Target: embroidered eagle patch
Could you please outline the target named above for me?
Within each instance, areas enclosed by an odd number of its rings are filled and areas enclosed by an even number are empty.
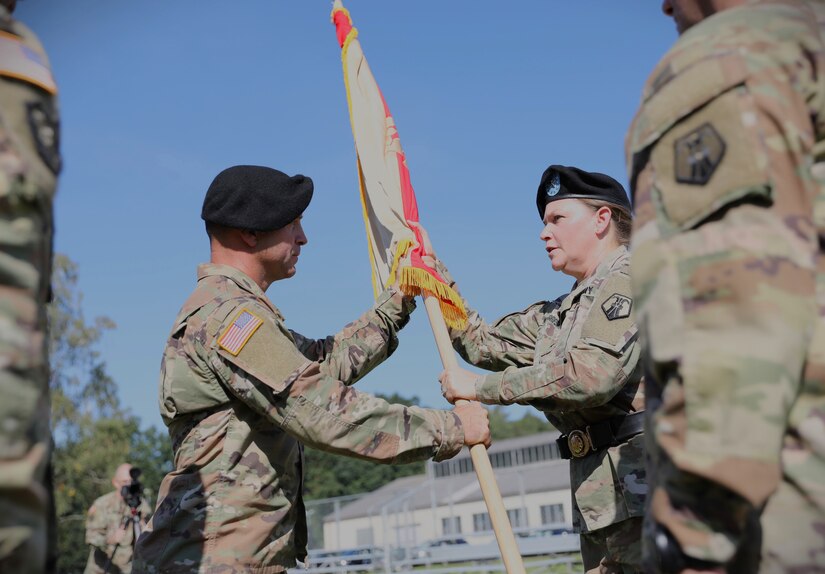
[[[242,309],[235,319],[223,333],[219,339],[218,343],[220,347],[236,357],[258,328],[262,325],[263,321],[258,317],[246,309]]]
[[[610,321],[629,317],[631,312],[632,304],[632,300],[628,297],[614,292],[601,306],[601,307],[607,318]]]
[[[725,142],[714,127],[709,123],[705,123],[674,142],[675,168],[675,178],[678,183],[697,185],[704,185],[708,182],[725,155],[726,147]]]

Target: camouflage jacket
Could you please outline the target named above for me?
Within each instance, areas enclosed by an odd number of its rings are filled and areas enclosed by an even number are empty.
[[[87,513],[86,526],[86,543],[92,546],[84,574],[103,574],[111,556],[111,562],[108,566],[108,574],[129,574],[133,555],[134,531],[133,524],[129,522],[122,539],[117,546],[109,542],[131,517],[131,509],[123,500],[117,491],[113,491],[96,499]],[[151,509],[144,499],[139,510],[144,520],[151,513]]]
[[[636,324],[631,316],[629,261],[626,248],[620,247],[603,261],[592,276],[574,287],[571,292],[552,301],[539,302],[520,312],[507,315],[490,326],[470,307],[468,325],[464,331],[450,330],[454,347],[470,364],[496,372],[482,378],[477,385],[478,400],[490,404],[529,404],[542,411],[550,422],[563,433],[644,408]],[[570,467],[574,502],[574,526],[581,531],[592,531],[635,516],[642,516],[646,491],[642,436],[637,436],[625,443],[585,457],[572,459]],[[447,270],[439,263],[439,269],[449,277]]]
[[[761,525],[766,558],[783,543],[774,543],[774,529],[782,527],[796,539],[785,546],[793,550],[796,572],[825,558],[825,263],[822,252],[825,245],[825,164],[825,142],[825,54],[817,17],[798,1],[757,2],[718,13],[685,32],[652,73],[627,138],[627,159],[636,212],[632,244],[633,291],[646,345],[649,415],[657,407],[649,435],[655,472],[650,475],[652,517],[672,533],[690,557],[725,563],[756,538],[746,533],[751,515],[762,510],[771,493],[781,490],[766,508]],[[794,546],[807,536],[816,540],[819,556]],[[783,501],[796,500],[794,511]]]
[[[156,512],[138,544],[135,572],[170,573],[280,573],[306,555],[307,534],[302,494],[302,443],[332,452],[389,464],[454,456],[463,446],[463,432],[454,413],[392,404],[348,387],[390,355],[397,345],[396,332],[407,322],[414,303],[392,289],[381,294],[374,308],[336,335],[315,341],[288,330],[279,311],[250,278],[230,266],[204,265],[199,268],[199,284],[178,315],[165,350],[160,377],[160,408],[172,440],[175,468],[161,483]]]

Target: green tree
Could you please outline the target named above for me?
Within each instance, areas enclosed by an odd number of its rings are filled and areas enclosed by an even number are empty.
[[[53,280],[53,301],[50,306],[50,330],[52,426],[55,441],[54,464],[55,501],[58,517],[59,568],[62,573],[75,574],[83,571],[89,550],[85,543],[85,524],[86,512],[96,498],[112,490],[111,478],[118,464],[127,461],[143,469],[142,481],[147,493],[156,491],[163,474],[171,468],[170,449],[167,436],[156,429],[141,430],[138,418],[120,405],[114,381],[109,375],[97,347],[105,332],[116,327],[110,319],[102,316],[88,323],[82,312],[82,295],[79,290],[77,266],[65,256],[57,255]]]
[[[503,406],[498,406],[488,407],[490,423],[491,434],[494,441],[540,433],[554,430],[554,428],[544,417],[533,414],[533,409],[527,410],[520,419],[511,420],[508,416]]]

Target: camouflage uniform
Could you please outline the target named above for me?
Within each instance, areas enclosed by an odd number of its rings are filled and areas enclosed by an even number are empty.
[[[632,273],[640,327],[644,328],[648,413],[658,407],[650,423],[651,474],[650,527],[666,528],[689,558],[727,564],[730,572],[825,572],[825,252],[825,165],[811,166],[825,160],[825,53],[820,35],[824,4],[818,4],[820,26],[810,7],[796,1],[760,2],[720,12],[686,31],[657,67],[644,90],[642,106],[628,134],[627,153],[636,210]]]
[[[593,275],[576,285],[571,292],[551,302],[539,302],[520,312],[507,315],[490,326],[470,309],[468,326],[464,331],[451,330],[454,348],[471,364],[498,372],[482,377],[476,388],[478,400],[490,404],[529,404],[542,411],[550,422],[564,434],[591,424],[642,409],[644,404],[636,326],[631,316],[629,260],[626,247],[620,247],[604,259]],[[647,487],[644,466],[643,435],[637,435],[624,443],[571,460],[570,466],[575,528],[582,533],[582,553],[587,572],[638,572],[641,556],[640,533]],[[616,301],[624,301],[617,314],[611,310]],[[437,268],[449,278],[447,269],[438,261]]]
[[[324,450],[390,464],[433,458],[439,460],[454,456],[464,445],[460,420],[453,413],[391,404],[348,387],[390,355],[397,346],[396,332],[406,323],[415,303],[393,290],[383,292],[373,308],[334,337],[311,340],[287,329],[279,311],[249,277],[227,265],[204,265],[199,268],[199,285],[180,311],[166,348],[161,371],[160,408],[171,435],[176,467],[162,482],[155,514],[139,540],[134,573],[281,573],[306,555],[307,536],[302,491],[303,458],[301,442]]]
[[[86,543],[92,546],[84,574],[130,574],[133,555],[134,529],[131,520],[131,510],[117,491],[113,491],[96,499],[88,511],[86,525]],[[125,523],[127,527],[124,536],[117,546],[108,542]],[[143,499],[139,511],[144,523],[152,510]]]
[[[55,87],[42,46],[30,31],[12,18],[6,8],[0,6],[0,117],[0,397],[0,419],[2,426],[0,437],[0,572],[39,573],[54,566],[55,552],[54,524],[49,462],[50,454],[46,312],[52,261],[52,205],[60,163]]]

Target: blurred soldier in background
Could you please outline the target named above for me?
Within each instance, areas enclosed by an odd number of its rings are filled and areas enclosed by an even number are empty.
[[[86,523],[86,542],[92,547],[84,574],[130,574],[134,549],[136,524],[139,531],[145,524],[151,512],[151,508],[142,496],[140,484],[132,475],[140,471],[125,463],[118,467],[112,479],[113,491],[96,499],[88,511]]]
[[[52,572],[56,564],[55,520],[51,488],[49,412],[46,303],[49,297],[52,258],[53,200],[61,164],[56,88],[45,52],[33,33],[11,17],[16,0],[0,0],[0,397],[0,571],[18,574]]]
[[[636,214],[632,242],[632,282],[644,350],[649,420],[648,441],[651,489],[644,541],[649,572],[825,572],[825,163],[825,53],[821,36],[825,6],[822,2],[717,0],[665,0],[663,10],[674,19],[681,37],[649,77],[641,106],[627,137],[627,157]]]

